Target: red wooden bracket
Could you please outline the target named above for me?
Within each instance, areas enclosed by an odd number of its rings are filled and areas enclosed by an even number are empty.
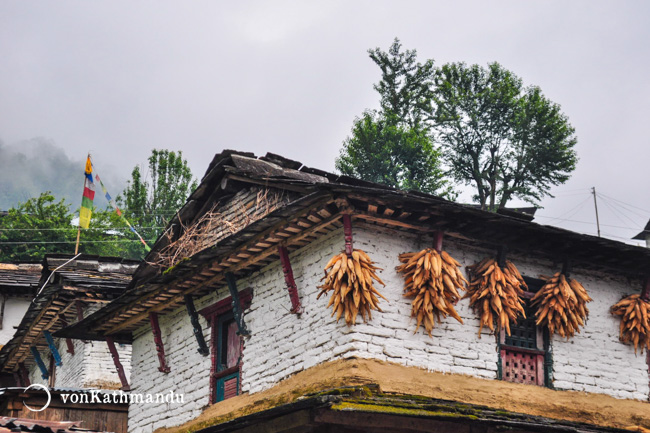
[[[279,246],[278,251],[282,265],[286,284],[289,294],[292,306],[290,313],[300,314],[303,312],[296,285],[294,278],[290,261],[288,254],[287,248],[283,246]]]
[[[116,349],[114,341],[112,338],[107,336],[106,340],[109,350],[111,354],[120,380],[122,385],[121,389],[124,391],[130,391],[130,387],[127,381],[125,373],[122,365],[119,358],[119,355]]]
[[[75,305],[77,316],[77,321],[79,322],[83,320],[84,318],[83,313],[84,307],[83,303],[79,300],[75,300]],[[87,340],[82,340],[85,344],[89,341]]]
[[[650,302],[650,277],[646,277],[644,288],[641,294],[641,299]]]
[[[344,228],[345,248],[345,252],[349,258],[351,257],[353,250],[353,244],[352,231],[351,218],[349,214],[342,214],[342,220]]]
[[[83,313],[84,306],[83,308],[83,303],[79,300],[75,300],[75,304],[77,316],[77,320],[81,322],[84,318]]]
[[[26,387],[31,385],[29,378],[28,370],[23,362],[22,362],[18,364],[19,368],[19,373],[21,380],[22,386]]]
[[[18,371],[14,371],[13,373],[14,381],[17,387],[26,387],[26,386],[22,384],[22,381]]]
[[[442,246],[444,233],[441,231],[436,231],[434,234],[434,247],[438,253],[442,251]]]
[[[166,365],[164,346],[162,340],[161,332],[158,321],[158,314],[153,312],[152,311],[149,315],[153,334],[159,360],[159,371],[164,373],[168,373],[171,371],[170,367]]]
[[[66,338],[67,352],[73,355],[74,355],[74,346],[72,341],[70,338]],[[65,318],[64,314],[59,314],[59,319],[61,322],[63,328],[67,327],[69,325],[68,324]]]

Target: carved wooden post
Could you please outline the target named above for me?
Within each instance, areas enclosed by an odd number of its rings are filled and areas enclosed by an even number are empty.
[[[201,355],[206,356],[209,354],[209,349],[206,344],[201,325],[200,324],[198,316],[192,297],[189,295],[184,295],[184,298],[188,315],[190,316],[190,320],[193,327],[193,331],[199,347],[198,351]]]
[[[238,326],[238,334],[242,336],[249,336],[250,334],[246,327],[243,316],[243,313],[239,298],[239,293],[237,289],[236,282],[233,274],[228,271],[225,275],[228,287],[231,295],[232,301],[232,307],[235,320]]]
[[[31,385],[29,378],[29,374],[25,365],[22,361],[18,364],[19,368],[19,373],[21,378],[22,386],[26,387]]]
[[[284,246],[279,246],[278,250],[284,274],[286,284],[289,294],[292,306],[291,313],[300,314],[303,312],[292,270],[291,264],[289,258],[287,248]]]
[[[645,284],[640,297],[644,300],[650,302],[650,277],[646,277]]]
[[[353,250],[353,242],[352,231],[351,218],[349,214],[343,214],[342,219],[343,224],[344,228],[345,248],[345,252],[348,257],[351,257]]]
[[[161,332],[158,321],[158,317],[157,313],[151,312],[149,315],[153,334],[159,360],[159,371],[164,373],[168,373],[171,371],[170,367],[166,365],[164,346],[162,340]]]
[[[41,372],[41,377],[45,380],[49,379],[49,373],[42,359],[38,350],[35,346],[31,346],[30,349],[31,352],[34,357],[35,361]]]
[[[67,352],[73,355],[74,355],[74,346],[72,341],[70,338],[66,338]],[[63,328],[67,327],[68,325],[64,314],[59,314],[59,319],[61,322]]]
[[[441,252],[442,250],[442,246],[444,234],[442,231],[436,231],[434,234],[434,247],[437,252]]]
[[[52,353],[55,363],[56,366],[61,366],[62,362],[61,357],[55,344],[52,336],[50,332],[44,329],[43,334],[46,340],[51,353]]]
[[[130,391],[130,387],[127,381],[125,373],[122,365],[120,361],[118,352],[117,351],[112,337],[106,336],[106,342],[113,359],[114,364],[116,368],[118,375],[122,385],[121,389],[124,391]]]

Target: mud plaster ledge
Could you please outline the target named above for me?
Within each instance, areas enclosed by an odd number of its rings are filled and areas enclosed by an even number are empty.
[[[197,418],[177,427],[157,429],[155,433],[177,433],[194,432],[206,427],[292,402],[304,395],[337,387],[374,384],[378,384],[382,392],[409,395],[416,395],[490,407],[496,409],[569,421],[640,431],[650,427],[650,403],[640,401],[617,399],[610,396],[571,391],[556,391],[541,387],[532,389],[532,385],[517,384],[495,380],[481,379],[463,375],[431,372],[415,367],[408,367],[376,360],[350,359],[328,362],[298,373],[269,389],[252,395],[244,394],[210,406]]]

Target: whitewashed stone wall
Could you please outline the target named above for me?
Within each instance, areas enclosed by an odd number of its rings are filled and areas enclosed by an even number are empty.
[[[32,298],[29,296],[17,296],[9,295],[5,301],[4,310],[4,316],[2,320],[2,329],[0,329],[0,346],[4,345],[12,339],[16,331],[15,327],[19,325],[29,306]]]
[[[421,330],[413,334],[415,323],[410,317],[410,300],[402,296],[403,279],[395,270],[398,254],[431,246],[433,239],[355,223],[354,238],[356,247],[364,249],[383,270],[379,275],[387,285],[380,290],[390,301],[380,300],[383,312],[374,312],[372,322],[348,328],[342,320],[337,324],[325,307],[329,299],[316,299],[324,266],[331,257],[343,248],[343,230],[336,231],[290,255],[291,263],[304,311],[301,317],[289,313],[290,303],[280,264],[276,263],[238,282],[239,290],[249,287],[253,289],[252,305],[244,315],[252,336],[245,341],[241,382],[243,392],[255,393],[267,389],[295,373],[329,360],[354,357],[378,359],[440,372],[462,374],[491,379],[497,378],[498,355],[495,335],[484,332],[478,339],[479,321],[464,299],[458,303],[457,310],[465,322],[461,324],[450,318],[435,326],[432,339]],[[627,281],[612,280],[577,272],[573,276],[583,283],[595,300],[589,307],[591,312],[587,327],[568,342],[552,336],[554,386],[558,388],[607,394],[622,398],[648,399],[648,368],[642,355],[635,356],[633,348],[618,342],[618,322],[607,310],[625,294],[633,292]],[[177,425],[194,418],[208,405],[210,358],[199,355],[189,319],[184,308],[159,318],[170,374],[158,372],[158,360],[152,333],[147,325],[140,329],[133,344],[133,391],[140,393],[184,393],[184,403],[159,406],[132,405],[129,412],[129,431],[148,433],[160,427]],[[443,247],[464,266],[470,265],[496,252],[463,246],[446,237]],[[561,265],[515,256],[509,256],[524,275],[536,278],[556,272]],[[197,301],[197,310],[229,295],[226,288],[217,293]],[[210,331],[205,320],[200,318],[206,339],[210,340]]]
[[[102,341],[89,341],[85,343],[81,340],[73,339],[74,354],[68,353],[65,339],[54,338],[57,349],[61,357],[62,365],[55,368],[55,387],[66,388],[116,389],[122,386],[111,355],[106,343]],[[116,348],[118,353],[128,381],[130,377],[131,365],[131,346],[116,344]],[[48,384],[48,380],[42,379],[40,369],[35,364],[29,368],[29,375],[31,383]],[[41,350],[41,357],[46,367],[49,368],[50,350]],[[88,315],[98,308],[93,307],[85,310],[84,315]],[[32,357],[31,353],[27,356]]]

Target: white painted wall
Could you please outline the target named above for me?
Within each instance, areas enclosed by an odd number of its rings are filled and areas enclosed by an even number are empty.
[[[2,320],[2,329],[0,329],[0,346],[5,345],[12,338],[16,331],[15,327],[19,325],[27,310],[31,301],[31,296],[18,296],[8,295],[4,307],[4,316]]]
[[[73,339],[74,354],[68,353],[65,339],[53,338],[62,361],[62,366],[56,366],[55,387],[66,388],[120,389],[121,385],[111,354],[106,343],[102,341],[89,341],[85,343],[81,340]],[[131,364],[131,346],[116,344],[116,348],[118,353],[128,381],[130,380]],[[30,383],[40,383],[46,385],[49,381],[43,379],[39,368],[35,364],[29,368]],[[41,350],[41,357],[46,367],[49,368],[50,350]],[[99,309],[97,306],[84,309],[84,317]],[[32,357],[31,352],[27,357]]]
[[[250,309],[246,311],[245,319],[252,336],[245,341],[241,381],[243,392],[255,393],[271,387],[294,373],[329,360],[356,357],[376,359],[442,372],[464,374],[482,378],[496,379],[498,355],[495,336],[486,332],[478,339],[478,319],[468,306],[468,299],[459,301],[457,310],[464,320],[463,325],[450,318],[435,328],[431,339],[421,331],[413,335],[415,323],[410,317],[410,301],[402,296],[403,279],[395,270],[398,254],[431,246],[433,240],[396,231],[355,223],[354,238],[356,247],[364,249],[384,270],[379,274],[387,286],[380,290],[390,301],[381,301],[382,312],[375,312],[371,322],[348,328],[342,320],[337,324],[325,307],[329,299],[316,300],[324,266],[331,257],[343,248],[342,229],[330,234],[294,253],[290,257],[304,312],[300,317],[289,313],[290,303],[280,264],[275,263],[237,282],[240,290],[252,286],[254,295]],[[608,394],[620,398],[648,399],[648,368],[642,355],[635,356],[633,348],[618,342],[618,322],[607,310],[625,294],[633,292],[627,281],[578,272],[573,276],[583,283],[595,301],[589,305],[591,313],[585,329],[569,341],[556,337],[552,338],[555,384],[557,388]],[[142,393],[184,393],[184,405],[132,405],[129,412],[129,431],[148,433],[160,427],[177,425],[194,418],[208,405],[210,358],[199,355],[189,318],[183,307],[159,319],[170,374],[158,372],[158,359],[150,328],[146,325],[138,331],[133,346],[132,391]],[[445,238],[444,248],[464,266],[470,265],[496,252],[469,248]],[[524,275],[536,277],[557,272],[558,266],[526,257],[510,256]],[[229,295],[226,288],[197,301],[197,310]],[[200,317],[206,339],[211,338],[207,322]]]

